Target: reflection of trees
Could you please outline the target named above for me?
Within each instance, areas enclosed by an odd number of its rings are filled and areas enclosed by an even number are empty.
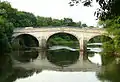
[[[11,72],[8,73],[10,74],[5,77],[3,77],[3,81],[1,82],[12,82],[19,78],[25,78],[29,76],[32,76],[35,72],[38,73],[42,71],[30,70],[26,70],[22,68],[12,68]],[[0,80],[1,80],[1,79],[0,78]]]
[[[73,51],[62,49],[60,50],[48,51],[47,57],[50,62],[56,65],[61,66],[66,66],[70,65],[74,63],[78,60],[79,56],[79,52],[77,51]]]
[[[23,78],[33,75],[34,72],[37,72],[38,73],[42,71],[37,71],[33,69],[34,70],[26,70],[22,68],[13,68],[12,65],[12,61],[10,56],[8,55],[3,55],[1,56],[0,57],[0,66],[1,64],[0,69],[0,82],[12,82],[19,78]]]
[[[96,52],[89,52],[91,51],[87,52],[88,56],[89,57],[93,57],[95,53]]]
[[[34,51],[28,50],[29,51],[25,50],[27,51],[16,51],[12,53],[12,54],[14,58],[15,59],[21,62],[30,62],[32,60],[36,59],[38,56],[38,51],[36,50],[32,50]]]
[[[103,65],[106,65],[115,60],[115,56],[112,54],[102,54],[101,58],[102,56],[102,61]],[[102,53],[104,53],[103,51]]]
[[[112,42],[112,39],[110,37],[103,35],[98,35],[100,36],[96,36],[91,39],[90,39],[88,43],[102,43],[102,45],[88,45],[87,47],[93,48],[97,48],[95,47],[100,48],[98,47],[103,48],[103,51],[100,53],[102,58],[102,64],[105,65],[114,60],[115,57],[113,53],[114,48]],[[87,56],[93,56],[91,52],[90,55]],[[109,43],[110,45],[108,45]],[[111,44],[112,44],[112,45],[111,45]]]
[[[5,82],[8,80],[8,82],[12,82],[19,78],[25,78],[29,76],[32,76],[35,72],[38,73],[42,71],[30,70],[26,70],[22,68],[13,68],[13,69],[10,76],[5,79],[6,81]]]
[[[117,65],[113,63],[111,64],[110,64],[101,69],[101,72],[97,74],[97,76],[100,80],[104,81],[102,80],[108,80],[110,82],[119,82],[120,80],[120,76],[119,78],[120,72],[120,64],[117,64]],[[111,62],[110,61],[110,63],[111,63]]]
[[[116,63],[115,59],[120,57],[115,54],[116,51],[114,45],[115,45],[113,40],[108,40],[110,41],[104,42],[104,43],[102,47],[103,47],[103,52],[101,53],[102,55],[102,62],[104,67],[102,68],[100,73],[97,74],[97,76],[100,80],[104,81],[107,80],[109,82],[119,82],[120,80],[119,76],[120,68],[120,64],[116,64]]]
[[[9,55],[1,55],[0,58],[0,82],[6,82],[4,81],[10,74],[11,76],[12,66],[12,61]]]

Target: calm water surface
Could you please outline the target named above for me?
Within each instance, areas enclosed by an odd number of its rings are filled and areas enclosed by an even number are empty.
[[[34,73],[33,76],[31,76],[27,78],[22,79],[22,78],[16,80],[15,82],[36,82],[34,81],[39,82],[82,82],[80,81],[85,82],[101,82],[101,81],[97,79],[96,74],[95,72],[61,72],[51,71],[46,70],[42,71],[42,72],[38,74]]]
[[[81,71],[65,71],[63,72],[62,70],[58,71],[52,70],[41,69],[41,70],[34,69],[35,68],[32,64],[29,64],[29,66],[25,65],[26,67],[24,68],[22,67],[7,69],[7,71],[2,73],[3,74],[1,78],[0,77],[1,81],[0,82],[119,82],[118,73],[119,72],[118,65],[112,66],[110,68],[107,72],[105,71],[107,67],[104,67],[102,68],[102,58],[100,54],[100,52],[103,50],[100,48],[92,48],[88,47],[87,54],[87,61],[88,59],[90,63],[95,64],[99,66],[101,66],[101,69],[98,71],[84,71],[84,73],[81,69]],[[41,50],[43,57],[42,55],[41,60],[45,61],[45,55],[47,59],[52,65],[53,65],[64,68],[64,67],[68,67],[75,64],[78,61],[79,57],[79,53],[78,49],[74,49],[69,47],[63,46],[52,46],[54,47],[50,47],[49,50],[45,51],[44,54]],[[32,51],[26,50],[28,51],[18,51],[20,52],[15,51],[11,54],[15,54],[14,55],[13,59],[17,58],[15,59],[18,61],[23,63],[21,64],[25,64],[29,62],[34,62],[40,52],[36,51]],[[30,68],[32,67],[33,69],[27,69],[26,68]],[[111,76],[114,74],[116,76]],[[114,67],[116,67],[117,68],[112,68]],[[8,66],[9,68],[11,67],[9,66]],[[19,67],[19,62],[18,65]]]
[[[15,81],[16,82],[35,82],[33,81],[40,82],[81,82],[79,81],[86,82],[102,82],[97,78],[96,73],[96,72],[89,71],[83,72],[82,71],[72,72],[67,71],[67,72],[58,71],[50,70],[44,70],[43,68],[42,72],[38,73],[35,73],[31,76],[26,77],[28,78],[20,78]],[[70,64],[70,65],[75,63],[79,57],[79,52],[78,50],[80,49],[75,49],[65,46],[52,46],[47,52],[49,53],[45,54],[49,56],[47,57],[49,61],[50,62],[56,65],[61,66],[59,65],[63,66],[66,66]],[[88,50],[96,53],[92,53],[93,55],[94,56],[89,56],[88,54],[88,59],[93,63],[101,65],[102,64],[101,60],[101,56],[99,55],[100,54],[95,52],[97,49],[95,50],[89,49],[91,50]],[[72,62],[68,62],[71,61],[74,59],[74,61]],[[68,57],[71,56],[72,56],[72,58]],[[99,51],[100,51],[99,47],[98,50]],[[63,62],[60,62],[61,61]]]

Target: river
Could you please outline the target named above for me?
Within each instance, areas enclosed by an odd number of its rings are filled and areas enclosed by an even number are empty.
[[[3,72],[3,75],[1,79],[0,77],[0,82],[118,82],[119,78],[116,78],[116,76],[112,77],[116,79],[112,79],[111,81],[111,76],[109,76],[110,75],[114,74],[117,75],[119,70],[118,68],[116,72],[115,69],[117,68],[115,68],[108,70],[108,72],[103,73],[105,69],[102,69],[101,67],[101,71],[68,71],[64,71],[64,72],[60,70],[60,71],[53,70],[49,70],[43,69],[40,71],[39,69],[39,71],[35,69],[25,69],[21,67],[22,68],[18,67],[20,68],[16,68],[9,70],[7,68],[7,72]],[[53,65],[64,67],[68,67],[75,64],[78,61],[79,57],[79,49],[76,49],[65,46],[52,46],[47,50],[45,54],[50,63],[55,64]],[[87,47],[87,57],[90,62],[94,64],[98,65],[102,67],[102,58],[100,54],[101,51],[102,53],[102,48],[93,48]],[[19,52],[22,56],[14,56],[22,62],[23,60],[23,63],[30,62],[29,60],[31,60],[29,57],[32,57],[33,57],[32,62],[33,62],[36,57],[36,54],[43,51],[35,52],[37,51],[32,52],[28,51],[23,52]],[[22,57],[26,57],[26,59],[22,59]],[[113,71],[114,69],[114,72],[111,73],[111,70]],[[28,57],[25,56],[26,53],[27,55]],[[15,55],[18,53],[15,52]],[[32,64],[31,67],[34,67]],[[107,78],[104,76],[108,76],[108,77]],[[33,55],[35,56],[31,56],[31,55],[35,54]],[[108,75],[104,75],[107,74],[109,74]],[[10,68],[9,65],[8,67]],[[25,68],[27,68],[26,66]]]

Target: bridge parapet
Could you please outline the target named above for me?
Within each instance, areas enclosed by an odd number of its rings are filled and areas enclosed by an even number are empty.
[[[52,28],[54,27],[48,28],[50,27],[38,28],[30,28],[32,27],[28,28],[28,26],[26,30],[26,28],[18,28],[14,29],[14,33],[18,33],[23,32],[21,33],[26,32],[45,32],[58,31],[68,31],[81,32],[93,32],[100,33],[104,33],[107,32],[103,29],[99,28],[83,28],[73,27],[75,28],[71,27],[61,27],[57,28],[59,27],[54,28],[56,27]]]

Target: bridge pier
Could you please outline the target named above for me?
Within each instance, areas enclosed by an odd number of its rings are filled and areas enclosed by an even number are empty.
[[[80,53],[79,60],[83,60],[85,57],[87,50],[87,41],[83,39],[80,39],[80,43],[79,41],[80,45]]]
[[[46,47],[46,40],[44,36],[40,37],[39,38],[39,46],[43,49],[47,48]]]
[[[79,60],[83,60],[84,50],[84,42],[82,37],[79,41],[80,49],[80,53]]]

